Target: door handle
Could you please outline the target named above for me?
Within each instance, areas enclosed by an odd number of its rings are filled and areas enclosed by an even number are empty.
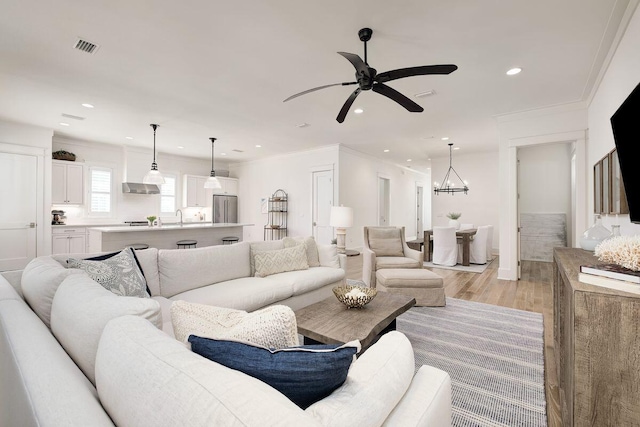
[[[317,226],[317,224],[314,220],[313,225],[313,226]]]
[[[27,224],[27,227],[31,228],[35,228],[36,227],[36,223],[34,222],[30,222],[32,223]]]

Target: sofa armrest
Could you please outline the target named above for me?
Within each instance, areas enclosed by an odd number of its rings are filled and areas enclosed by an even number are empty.
[[[365,247],[362,251],[363,261],[362,270],[363,268],[363,274],[362,279],[367,286],[372,287],[376,287],[376,281],[375,277],[376,267],[376,253],[369,249]]]
[[[435,367],[423,365],[416,374],[409,388],[399,403],[391,413],[383,425],[385,427],[399,426],[397,427],[413,426],[436,427],[451,427],[451,380],[449,374]]]

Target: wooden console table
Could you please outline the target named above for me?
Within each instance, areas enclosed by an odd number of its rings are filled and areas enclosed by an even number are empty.
[[[554,341],[559,384],[560,403],[564,426],[640,426],[640,295],[587,284],[578,281],[579,265],[599,263],[592,253],[579,249],[555,248],[553,268]]]

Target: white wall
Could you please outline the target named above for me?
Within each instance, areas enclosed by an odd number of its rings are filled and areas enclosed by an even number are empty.
[[[390,211],[389,226],[405,226],[405,236],[410,240],[416,237],[417,218],[416,213],[416,183],[420,183],[423,187],[423,196],[428,202],[430,187],[430,174],[414,171],[341,146],[340,150],[339,175],[340,179],[339,194],[339,203],[354,208],[354,225],[347,230],[346,243],[347,248],[363,248],[363,226],[378,225],[378,176],[390,179]],[[423,214],[423,229],[430,228],[429,204],[423,202],[423,209],[427,214]]]
[[[483,225],[494,225],[493,243],[494,251],[499,247],[499,223],[500,219],[498,187],[499,153],[495,151],[465,154],[462,150],[453,151],[452,166],[462,179],[468,182],[469,190],[467,196],[462,193],[433,195],[432,186],[428,188],[431,194],[432,216],[432,226],[447,226],[449,219],[445,216],[451,212],[463,213],[458,222],[463,223],[471,223],[476,226]],[[449,167],[449,155],[445,157],[432,158],[432,181],[441,183]]]
[[[153,158],[152,150],[134,147],[98,143],[58,137],[53,138],[53,150],[66,150],[76,154],[76,162],[83,162],[87,167],[92,166],[111,167],[114,171],[114,184],[115,204],[112,215],[107,218],[88,218],[86,205],[81,207],[63,206],[59,207],[66,212],[67,223],[74,224],[84,224],[138,220],[143,220],[150,215],[158,215],[160,204],[160,195],[123,194],[121,184],[125,179],[129,182],[141,182],[143,177],[149,169]],[[206,176],[210,174],[210,159],[201,159],[160,153],[156,153],[156,159],[160,172],[173,174],[177,177],[176,200],[177,208],[182,207],[183,195],[183,181],[182,176],[186,174]],[[198,209],[183,209],[185,218],[194,216]],[[211,218],[211,211],[206,209],[207,220]],[[227,163],[221,164],[216,163],[216,167],[227,167]],[[172,220],[176,216],[172,216],[162,218]]]
[[[587,197],[588,201],[588,212],[594,212],[593,181],[593,165],[615,147],[610,121],[610,118],[635,87],[640,81],[640,52],[638,48],[640,44],[640,12],[637,8],[631,19],[602,80],[599,85],[588,108],[589,136],[587,147],[588,181]],[[612,224],[621,224],[621,234],[640,234],[640,225],[630,223],[628,215],[605,216],[602,224],[609,228]],[[589,224],[593,223],[592,217]]]
[[[42,180],[38,182],[37,209],[36,252],[37,256],[48,255],[51,251],[51,226],[50,215],[51,189],[50,185],[51,179],[51,151],[53,130],[14,122],[0,120],[0,144],[9,144],[17,147],[14,148],[8,147],[8,152],[17,152],[22,147],[27,147],[28,154],[37,155],[43,161],[42,169],[43,173]],[[8,208],[13,201],[2,200],[3,208]],[[11,185],[11,183],[0,183],[0,185]]]
[[[322,148],[267,158],[249,162],[229,164],[230,175],[239,179],[239,197],[238,201],[239,221],[245,223],[254,223],[253,227],[244,227],[244,235],[243,240],[252,241],[260,241],[264,239],[263,227],[267,222],[267,214],[261,214],[261,199],[270,197],[276,190],[281,189],[288,193],[288,236],[312,236],[312,171],[321,168],[334,169],[334,204],[338,204],[337,193],[337,184],[338,146],[331,146]]]

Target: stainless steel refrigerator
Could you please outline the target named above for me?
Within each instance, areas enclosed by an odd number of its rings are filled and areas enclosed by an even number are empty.
[[[217,195],[213,195],[213,223],[237,223],[237,196]]]

